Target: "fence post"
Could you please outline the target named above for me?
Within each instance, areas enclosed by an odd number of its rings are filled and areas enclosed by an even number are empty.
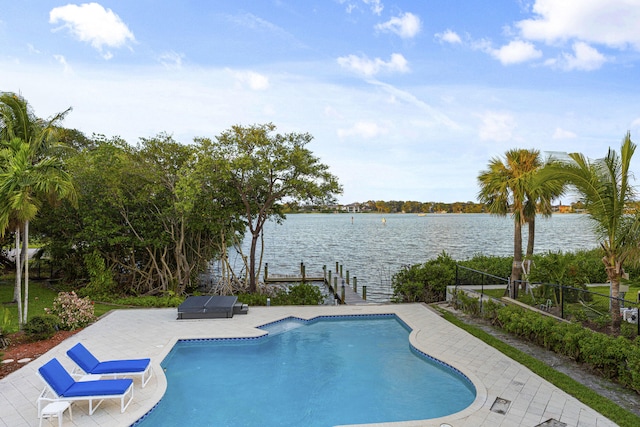
[[[346,270],[346,284],[348,285],[350,284],[349,277],[349,270]]]
[[[268,279],[268,263],[265,263],[264,276],[265,283]]]
[[[562,285],[560,285],[560,293],[561,311],[561,318],[564,319],[564,294],[563,289],[564,291],[564,286]]]
[[[366,300],[367,298],[367,286],[365,285],[363,285],[363,300],[367,301]]]
[[[356,294],[357,292],[357,278],[358,277],[354,276],[353,281],[354,286],[353,289]]]
[[[484,313],[483,312],[483,305],[484,287],[484,275],[482,275],[481,278],[481,287],[480,306],[480,314]]]

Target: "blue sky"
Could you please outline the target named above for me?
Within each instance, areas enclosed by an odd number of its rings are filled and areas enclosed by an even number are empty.
[[[90,134],[124,137],[130,144],[165,131],[184,144],[196,137],[214,137],[235,124],[275,123],[279,132],[308,132],[315,137],[309,147],[339,178],[344,188],[341,203],[372,200],[475,201],[478,190],[476,178],[491,158],[513,148],[534,148],[544,152],[581,152],[592,158],[604,157],[609,147],[617,149],[627,130],[637,143],[640,126],[640,0],[494,0],[487,2],[460,0],[405,1],[367,0],[267,0],[189,1],[131,0],[82,3],[43,0],[28,2],[0,1],[0,91],[20,92],[42,118],[73,106],[63,125]],[[640,171],[640,152],[631,169]]]

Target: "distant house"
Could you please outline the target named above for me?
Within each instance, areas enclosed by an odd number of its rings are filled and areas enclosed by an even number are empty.
[[[343,204],[342,209],[344,212],[351,213],[357,213],[361,212],[361,208],[360,203],[350,203],[352,204],[344,205]]]
[[[552,212],[563,213],[573,213],[574,211],[572,206],[570,205],[566,205],[560,204],[558,205],[552,206]]]

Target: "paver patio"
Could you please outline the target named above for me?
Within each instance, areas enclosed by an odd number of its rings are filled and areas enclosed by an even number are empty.
[[[177,320],[176,308],[155,309],[115,310],[35,360],[0,381],[0,427],[38,426],[36,401],[44,385],[36,373],[41,366],[55,356],[69,371],[74,367],[65,352],[80,341],[101,360],[112,359],[150,357],[152,361],[153,376],[145,388],[141,388],[139,380],[135,381],[135,392],[133,401],[125,413],[121,415],[117,401],[105,401],[92,416],[88,416],[88,403],[73,404],[73,422],[65,413],[64,425],[87,426],[129,426],[149,411],[162,397],[166,388],[166,382],[160,364],[179,338],[201,338],[254,337],[265,333],[256,327],[291,316],[309,319],[318,316],[394,313],[413,329],[409,339],[416,348],[455,367],[473,381],[478,392],[474,403],[461,412],[445,417],[430,420],[375,424],[381,426],[407,427],[448,425],[455,427],[501,426],[508,427],[524,426],[534,427],[552,418],[571,427],[603,427],[616,425],[611,421],[536,375],[528,369],[443,319],[424,304],[352,305],[348,306],[316,306],[250,307],[248,315],[237,315],[232,318],[189,320]],[[510,402],[504,415],[490,410],[497,397]]]

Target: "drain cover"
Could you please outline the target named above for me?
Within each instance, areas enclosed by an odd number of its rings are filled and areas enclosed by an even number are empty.
[[[534,427],[565,427],[568,425],[567,424],[554,419],[550,419],[546,421]]]
[[[497,413],[505,415],[510,405],[511,401],[501,398],[498,397],[494,402],[491,407],[491,411]]]

